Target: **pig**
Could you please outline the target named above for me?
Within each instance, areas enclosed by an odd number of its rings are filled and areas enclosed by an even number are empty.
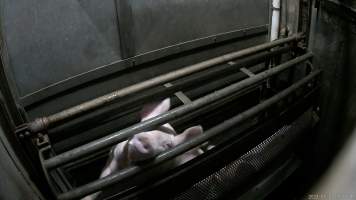
[[[131,138],[118,144],[111,149],[107,163],[102,172],[99,178],[103,178],[112,174],[120,170],[124,169],[142,161],[151,160],[161,153],[173,148],[176,146],[202,134],[203,130],[201,126],[196,126],[188,128],[180,134],[177,134],[174,128],[168,123],[166,123],[151,131],[147,131],[136,134]],[[166,112],[170,109],[170,99],[168,98],[160,102],[145,105],[142,110],[140,116],[142,121],[144,121],[157,116]],[[170,166],[177,166],[189,161],[204,152],[198,147],[197,147],[175,158],[171,161]],[[100,192],[82,198],[82,200],[92,200],[96,199]]]

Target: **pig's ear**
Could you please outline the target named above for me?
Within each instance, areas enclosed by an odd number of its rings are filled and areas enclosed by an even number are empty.
[[[185,142],[190,140],[202,134],[203,133],[203,129],[202,126],[195,126],[187,129],[182,133],[176,136],[175,136],[174,140],[174,144],[177,145],[178,145]]]
[[[170,98],[167,98],[160,102],[154,103],[153,103],[145,105],[144,106],[141,112],[141,121],[145,121],[146,120],[157,116],[168,111],[170,108]]]

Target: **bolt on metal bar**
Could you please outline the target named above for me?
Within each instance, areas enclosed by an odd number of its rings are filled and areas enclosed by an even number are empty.
[[[290,37],[259,45],[242,50],[230,53],[195,64],[166,74],[161,75],[156,77],[133,85],[113,92],[83,103],[65,110],[59,112],[45,117],[38,118],[28,124],[29,130],[33,133],[37,133],[47,129],[47,128],[71,118],[75,117],[87,112],[94,110],[126,96],[164,83],[175,80],[188,75],[207,69],[213,66],[227,62],[236,59],[240,58],[259,52],[270,49],[277,46],[294,41],[298,41],[303,38],[301,34],[298,34]]]
[[[139,173],[141,173],[148,169],[171,159],[189,150],[198,146],[221,133],[244,121],[249,119],[260,113],[275,104],[282,100],[288,96],[296,90],[305,85],[318,76],[322,72],[319,70],[317,70],[292,85],[286,89],[270,98],[255,106],[241,113],[210,129],[203,134],[164,153],[157,156],[155,160],[145,165],[139,166],[133,166],[98,180],[92,182],[74,189],[70,191],[60,194],[58,197],[59,200],[66,200],[75,198],[79,198],[98,191],[110,186]]]
[[[69,162],[85,156],[102,149],[116,144],[141,131],[146,131],[155,127],[161,125],[195,110],[208,105],[220,99],[228,96],[246,87],[264,80],[289,68],[300,63],[305,61],[314,55],[310,52],[273,68],[260,73],[254,76],[233,84],[215,92],[200,98],[188,104],[178,107],[160,115],[129,127],[122,130],[99,139],[86,144],[63,153],[43,161],[43,164],[45,168],[49,169],[63,165]]]

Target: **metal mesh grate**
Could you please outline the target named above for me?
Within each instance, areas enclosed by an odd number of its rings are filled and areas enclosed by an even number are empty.
[[[245,180],[262,169],[275,158],[292,143],[300,133],[304,132],[305,128],[310,121],[309,115],[304,115],[290,125],[283,126],[283,127],[270,137],[235,161],[199,182],[194,185],[190,188],[174,198],[175,200],[198,199],[210,200],[215,199],[226,199],[225,195],[242,185]]]

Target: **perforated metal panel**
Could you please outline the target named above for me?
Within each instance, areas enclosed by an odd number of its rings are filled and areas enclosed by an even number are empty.
[[[257,146],[249,151],[237,160],[233,162],[211,175],[197,183],[190,188],[174,198],[175,200],[200,199],[208,200],[219,199],[226,199],[228,194],[233,190],[237,190],[253,175],[259,172],[278,157],[282,152],[285,153],[286,149],[294,142],[296,141],[297,137],[304,133],[309,126],[311,121],[310,113],[306,113],[290,125],[285,125],[275,133]]]

